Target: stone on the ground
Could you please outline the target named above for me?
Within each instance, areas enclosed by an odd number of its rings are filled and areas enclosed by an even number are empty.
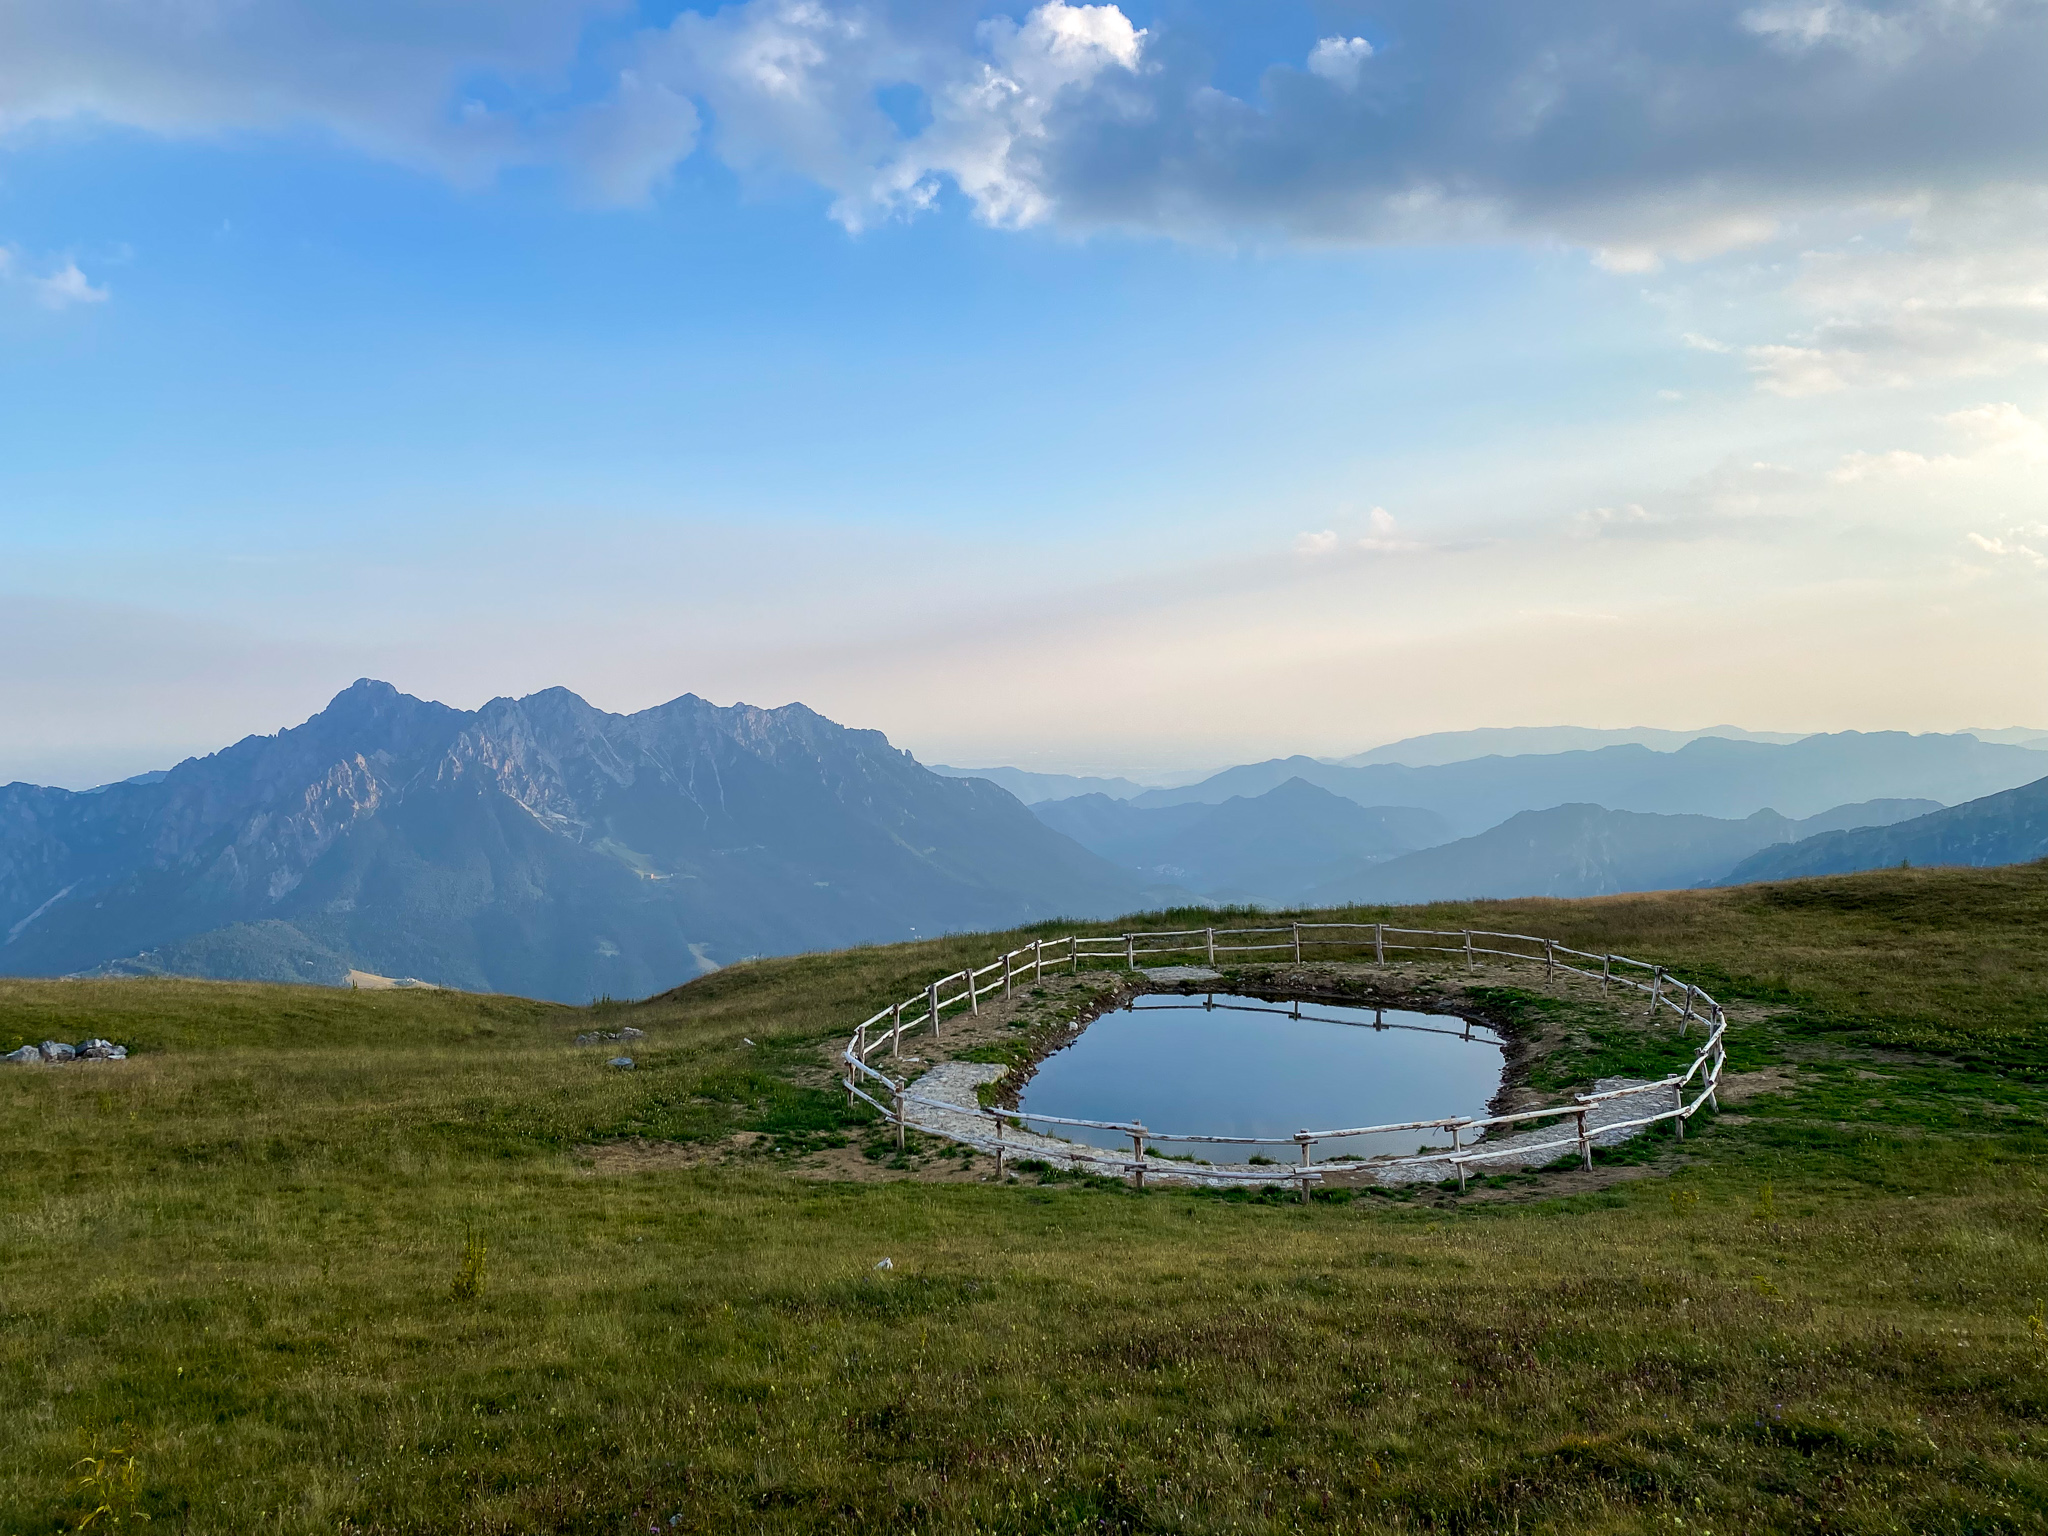
[[[87,1040],[80,1045],[77,1053],[81,1058],[105,1060],[124,1060],[128,1054],[126,1048],[105,1039],[96,1038]]]
[[[596,1031],[583,1033],[576,1036],[576,1044],[582,1045],[636,1038],[644,1038],[644,1031],[629,1026],[616,1031]]]
[[[5,1055],[3,1059],[9,1062],[23,1064],[31,1062],[39,1062],[43,1059],[39,1048],[33,1045],[25,1045]]]
[[[46,1039],[40,1046],[40,1052],[43,1060],[53,1062],[73,1060],[77,1053],[71,1044]]]
[[[626,1056],[618,1056],[610,1059],[607,1064],[610,1067],[629,1070],[634,1068],[635,1064],[633,1058]]]

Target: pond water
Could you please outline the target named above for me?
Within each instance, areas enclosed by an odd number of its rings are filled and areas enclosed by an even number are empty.
[[[1502,1039],[1491,1030],[1458,1017],[1310,1002],[1290,1002],[1219,993],[1204,995],[1146,994],[1092,1022],[1073,1043],[1045,1059],[1023,1089],[1018,1106],[1024,1113],[1142,1124],[1158,1131],[1276,1138],[1262,1147],[1163,1142],[1162,1151],[1219,1162],[1241,1162],[1254,1153],[1293,1161],[1298,1155],[1292,1133],[1484,1113],[1501,1084],[1505,1062]],[[1444,1134],[1411,1131],[1322,1143],[1316,1157],[1413,1153],[1426,1142],[1449,1145]],[[1129,1152],[1127,1134],[1033,1123],[1032,1130]]]

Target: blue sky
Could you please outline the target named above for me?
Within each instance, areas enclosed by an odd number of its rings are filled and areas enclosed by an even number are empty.
[[[109,0],[0,0],[0,681],[0,777],[85,785],[294,721],[362,673],[461,705],[559,683],[619,710],[677,695],[809,704],[940,760],[1137,771],[1360,747],[1423,730],[1516,723],[1948,728],[2047,719],[2048,125],[2037,110],[2048,10],[2014,0],[1765,4],[967,6],[772,0],[661,10],[554,0],[131,8]]]

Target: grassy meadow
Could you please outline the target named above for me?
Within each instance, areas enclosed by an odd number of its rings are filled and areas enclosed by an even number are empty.
[[[0,982],[0,1045],[102,1034],[135,1047],[129,1063],[0,1070],[0,1530],[213,1533],[844,1532],[2025,1532],[2048,1528],[2048,865],[1992,870],[1902,870],[1738,890],[1411,909],[1404,923],[1514,928],[1666,962],[1744,1011],[1732,1054],[1768,1090],[1610,1160],[1638,1177],[1575,1193],[1538,1175],[1476,1181],[1471,1194],[1297,1202],[1063,1182],[820,1181],[790,1175],[807,1148],[882,1140],[821,1080],[822,1050],[865,1014],[1014,937],[978,937],[743,964],[644,1003],[581,1008],[428,991],[354,992],[173,981]],[[589,1147],[744,1145],[716,1165],[597,1172]],[[629,1025],[639,1069],[617,1073],[575,1034]]]

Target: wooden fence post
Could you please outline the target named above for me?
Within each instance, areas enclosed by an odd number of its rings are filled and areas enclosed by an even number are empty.
[[[1582,1107],[1576,1111],[1577,1127],[1577,1136],[1583,1168],[1590,1173],[1593,1165],[1592,1146],[1587,1130],[1587,1111]]]
[[[1683,1140],[1685,1132],[1684,1097],[1684,1087],[1682,1083],[1674,1087],[1675,1101],[1675,1107],[1678,1112],[1674,1119],[1674,1125],[1677,1139]]]
[[[1004,1138],[1005,1121],[1001,1113],[994,1113],[996,1148],[996,1178],[999,1183],[1003,1181],[1005,1174],[1005,1156],[1006,1148]]]
[[[1294,963],[1301,964],[1302,957],[1300,931],[1300,924],[1296,922],[1291,924],[1291,932]]]
[[[1664,973],[1662,966],[1654,966],[1653,971],[1653,980],[1650,992],[1650,999],[1647,1017],[1654,1019],[1660,998],[1660,991]]]
[[[964,979],[966,983],[971,1013],[978,1016],[978,996],[974,971],[971,965],[964,972]]]
[[[1124,936],[1126,948],[1126,970],[1135,970],[1135,936],[1127,932]]]
[[[895,1132],[896,1148],[900,1154],[905,1148],[905,1124],[906,1106],[904,1100],[904,1088],[902,1084],[892,1084],[892,1096],[894,1104],[896,1121]]]
[[[1042,974],[1043,958],[1042,951],[1043,941],[1036,938],[1033,942],[1033,980],[1035,986],[1042,981]]]
[[[1385,963],[1384,938],[1384,923],[1375,923],[1374,930],[1375,964],[1383,967]]]
[[[1134,1187],[1141,1190],[1145,1187],[1145,1159],[1144,1136],[1142,1129],[1131,1133],[1135,1158],[1133,1178]]]
[[[1078,936],[1070,935],[1068,940],[1070,948],[1071,974],[1078,976],[1079,962]]]
[[[1555,957],[1555,950],[1552,941],[1545,939],[1546,980],[1554,980],[1556,964]]]
[[[1213,968],[1216,958],[1215,935],[1215,929],[1211,926],[1205,929],[1207,950],[1207,964]]]
[[[1463,931],[1465,953],[1468,965],[1468,971],[1476,970],[1476,961],[1474,955],[1472,933],[1469,929]]]
[[[1298,1134],[1296,1138],[1298,1142],[1300,1155],[1299,1160],[1301,1171],[1298,1178],[1302,1203],[1310,1203],[1308,1172],[1311,1162],[1311,1141],[1306,1137]]]
[[[928,1010],[932,1033],[935,1039],[940,1038],[939,991],[939,983],[935,981],[928,990]]]
[[[891,1041],[891,1056],[893,1060],[900,1054],[900,1041],[902,1029],[902,1014],[903,1004],[899,1002],[893,1005],[893,1015]]]
[[[1603,992],[1609,989],[1611,974],[1611,963],[1613,958],[1611,954],[1604,954],[1602,958],[1603,964],[1601,979]]]

